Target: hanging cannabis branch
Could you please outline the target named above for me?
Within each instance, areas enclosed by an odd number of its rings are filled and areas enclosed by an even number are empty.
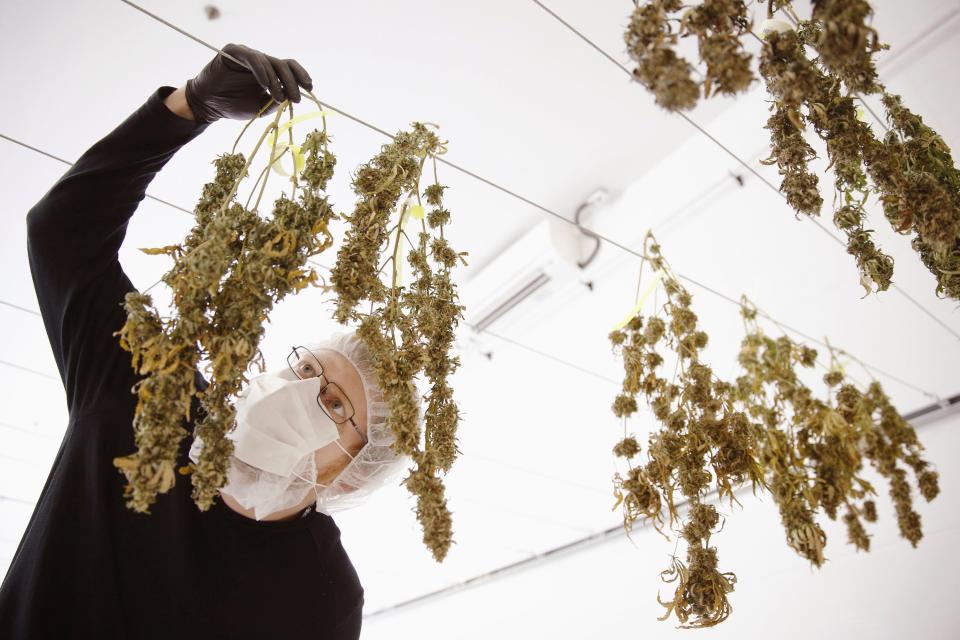
[[[816,366],[818,352],[783,335],[775,339],[765,335],[758,325],[756,308],[745,297],[740,306],[747,333],[740,347],[739,362],[746,372],[737,380],[736,397],[747,408],[747,412],[765,425],[765,437],[761,442],[761,452],[771,492],[778,505],[789,545],[817,566],[822,565],[826,536],[813,517],[818,509],[834,520],[840,508],[844,508],[849,541],[860,549],[869,550],[869,541],[860,519],[875,521],[874,488],[860,476],[866,460],[890,483],[901,535],[915,546],[922,537],[919,514],[913,511],[910,490],[901,463],[914,470],[921,494],[929,501],[938,494],[938,476],[921,457],[922,447],[914,431],[892,405],[879,382],[874,378],[866,389],[859,389],[840,366],[837,350],[830,348],[830,363],[822,380],[832,390],[827,400],[816,399],[813,391],[802,381],[798,372]]]
[[[645,243],[644,257],[661,276],[667,299],[651,317],[634,316],[623,329],[614,330],[608,337],[623,358],[625,374],[621,392],[614,401],[613,413],[624,419],[638,410],[636,395],[642,392],[661,426],[650,438],[646,465],[631,467],[625,479],[618,474],[614,478],[616,499],[623,505],[625,527],[629,529],[638,518],[649,519],[659,531],[666,519],[668,525],[681,518],[678,512],[680,496],[689,504],[681,534],[687,544],[687,563],[674,558],[671,566],[661,574],[665,581],[676,582],[674,598],[662,604],[668,609],[661,620],[674,613],[682,624],[692,627],[712,626],[728,618],[731,609],[726,595],[734,590],[735,575],[718,571],[717,550],[708,543],[719,522],[719,513],[707,500],[712,485],[732,502],[734,487],[748,480],[756,484],[763,482],[759,462],[754,458],[756,430],[743,412],[735,411],[732,400],[733,386],[718,379],[698,354],[708,343],[708,335],[699,329],[697,316],[691,309],[692,297],[669,268],[653,236],[648,232]],[[641,449],[633,436],[627,436],[614,449],[616,454],[631,460]],[[666,361],[663,352],[669,352],[677,370],[672,381],[658,373]]]
[[[746,8],[741,0],[706,0],[690,8],[679,0],[651,0],[637,5],[625,34],[628,53],[638,63],[632,75],[654,94],[657,103],[667,110],[686,110],[696,106],[702,89],[705,98],[718,94],[733,95],[746,90],[754,79],[750,66],[752,57],[743,48],[740,39],[750,28]],[[700,58],[705,68],[701,84],[694,80],[695,67],[674,50],[680,37],[696,36]],[[682,10],[682,17],[673,16]]]
[[[462,310],[450,271],[460,262],[466,263],[466,252],[456,253],[442,233],[451,213],[443,206],[443,187],[437,180],[435,158],[446,151],[445,144],[426,124],[413,123],[411,131],[401,132],[371,160],[359,168],[352,183],[358,198],[333,270],[330,279],[337,296],[334,317],[341,323],[358,322],[357,334],[369,348],[377,377],[390,408],[389,424],[396,437],[395,450],[411,457],[415,465],[403,482],[417,498],[416,515],[423,529],[423,540],[437,561],[444,559],[452,542],[452,522],[440,473],[448,472],[456,457],[456,430],[460,418],[447,377],[459,367],[459,358],[450,355]],[[418,420],[418,392],[413,378],[423,370],[430,384],[422,434]],[[407,287],[401,281],[402,260],[401,249],[404,239],[411,247],[407,257],[413,280]],[[421,192],[419,184],[426,161],[433,163],[434,182]],[[421,229],[414,242],[405,231],[406,220],[419,218]],[[397,213],[397,222],[390,227],[391,216],[404,194],[409,194]],[[391,278],[386,284],[383,280],[384,270],[390,265]],[[424,219],[424,200],[430,208]]]
[[[772,114],[765,126],[770,131],[772,155],[765,163],[776,164],[782,177],[780,189],[798,214],[819,216],[823,203],[818,176],[808,166],[817,154],[804,137],[809,125],[825,144],[834,176],[834,224],[846,237],[847,249],[856,263],[865,292],[888,290],[893,278],[894,260],[877,247],[866,224],[866,205],[869,195],[877,192],[887,219],[897,233],[911,235],[911,245],[937,280],[937,294],[960,300],[960,174],[943,139],[881,84],[872,56],[886,48],[868,22],[873,10],[865,0],[813,0],[811,20],[800,20],[789,0],[763,0],[770,19],[780,11],[790,22],[773,22],[762,40],[750,28],[745,0],[707,0],[689,5],[673,0],[639,1],[624,36],[629,54],[637,63],[633,75],[653,93],[658,104],[671,111],[692,109],[702,96],[744,92],[756,77],[742,41],[748,35],[762,42],[758,70],[772,99]],[[859,115],[855,101],[865,95],[880,96],[890,130],[880,139]],[[702,65],[697,68],[675,52],[680,37],[696,36]],[[702,82],[692,78],[702,66]]]
[[[189,434],[182,424],[191,418],[192,400],[197,398],[201,411],[195,422],[195,433],[205,442],[198,463],[180,470],[192,474],[193,498],[200,509],[208,510],[224,482],[233,445],[225,436],[235,426],[235,412],[231,399],[246,381],[245,372],[260,355],[258,348],[268,314],[277,301],[316,282],[317,274],[307,266],[307,259],[327,249],[333,241],[327,224],[336,217],[323,191],[334,170],[335,158],[329,150],[325,117],[322,130],[313,130],[301,147],[295,147],[290,127],[290,144],[278,155],[279,119],[286,108],[293,119],[292,103],[282,103],[248,159],[234,150],[215,159],[216,177],[204,187],[195,211],[196,223],[182,244],[143,251],[173,257],[174,265],[161,279],[172,289],[174,313],[169,319],[161,316],[147,293],[131,292],[124,300],[128,318],[118,334],[121,346],[132,354],[133,369],[142,377],[134,387],[138,400],[133,422],[137,452],[113,461],[126,477],[127,507],[146,513],[158,494],[168,492],[175,484],[175,465],[180,442]],[[274,203],[272,215],[265,218],[257,210],[272,168],[289,149],[303,151],[302,183],[293,172],[291,197],[282,194]],[[273,134],[268,163],[253,186],[250,195],[260,189],[253,207],[236,202],[236,192],[269,134]],[[195,372],[200,360],[210,362],[211,383],[203,392],[195,388]]]
[[[914,509],[904,467],[913,470],[921,494],[928,502],[938,495],[938,476],[921,457],[922,448],[912,427],[899,414],[875,379],[863,390],[849,378],[840,363],[842,351],[832,348],[824,379],[830,393],[822,400],[804,382],[803,371],[819,364],[817,351],[786,336],[771,338],[758,327],[758,311],[745,297],[740,304],[746,332],[738,359],[743,372],[733,384],[721,381],[699,357],[709,340],[691,307],[692,298],[666,263],[653,236],[647,232],[644,257],[662,280],[667,300],[646,318],[638,313],[608,335],[625,368],[622,389],[612,404],[613,414],[624,420],[624,438],[613,447],[614,454],[627,460],[628,472],[614,475],[614,493],[628,532],[637,520],[650,523],[663,534],[665,524],[687,542],[686,563],[675,557],[661,578],[676,585],[673,599],[660,602],[683,626],[696,627],[712,626],[728,618],[731,610],[727,595],[734,590],[735,574],[718,570],[717,550],[709,544],[721,517],[709,502],[713,492],[735,504],[734,492],[748,483],[754,492],[769,490],[778,506],[788,545],[817,567],[823,564],[826,536],[815,517],[821,511],[834,520],[842,508],[849,541],[859,549],[869,550],[869,538],[863,523],[876,521],[875,489],[862,477],[865,460],[889,482],[901,534],[915,546],[922,536],[919,516]],[[636,437],[626,433],[626,419],[638,411],[637,395],[642,392],[660,427],[649,436],[646,463],[637,467],[631,463],[642,451]],[[673,364],[673,380],[661,374]],[[678,513],[680,504],[686,503],[685,518]]]

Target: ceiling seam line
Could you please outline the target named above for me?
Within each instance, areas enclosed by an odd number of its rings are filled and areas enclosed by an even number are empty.
[[[511,573],[531,566],[537,563],[556,559],[566,554],[579,552],[612,539],[624,529],[623,524],[618,524],[583,537],[514,562],[471,577],[453,584],[373,611],[363,616],[365,620],[379,616],[392,614],[404,609],[472,588],[495,579],[506,577]],[[721,503],[718,489],[714,488],[703,497],[707,503]],[[643,530],[650,527],[650,519],[643,519],[630,531]],[[937,408],[932,407],[923,407],[908,414],[904,418],[917,414],[924,415]],[[744,484],[732,491],[734,496],[743,495],[752,486],[748,484]],[[960,405],[960,395],[951,396],[950,407]],[[682,507],[689,503],[689,499],[684,497],[675,506]],[[915,428],[921,429],[933,422],[926,422]],[[633,540],[627,532],[628,539]],[[946,410],[943,406],[938,410]]]

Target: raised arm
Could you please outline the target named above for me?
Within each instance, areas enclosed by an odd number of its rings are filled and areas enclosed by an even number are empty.
[[[155,175],[181,147],[201,133],[212,122],[220,118],[250,119],[272,97],[274,102],[264,114],[270,113],[285,99],[300,101],[297,83],[312,89],[308,74],[293,60],[278,60],[241,45],[230,44],[223,49],[248,66],[237,65],[219,54],[181,91],[163,85],[117,127],[87,150],[27,214],[28,257],[41,314],[65,389],[71,414],[118,402],[118,396],[129,394],[133,376],[128,353],[122,350],[113,334],[126,321],[122,305],[125,294],[135,289],[118,262],[118,254],[129,221]]]
[[[207,125],[179,116],[163,103],[175,88],[166,85],[153,92],[147,100],[122,123],[86,151],[29,212],[27,218],[28,258],[43,321],[67,394],[68,407],[72,413],[90,405],[91,394],[114,382],[115,394],[129,391],[130,370],[129,355],[122,351],[112,333],[120,328],[125,318],[121,305],[125,294],[134,288],[118,262],[118,251],[125,236],[127,225],[155,175],[183,145],[201,133]]]

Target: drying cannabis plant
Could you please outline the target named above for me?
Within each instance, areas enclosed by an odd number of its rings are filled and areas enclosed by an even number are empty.
[[[866,0],[813,0],[810,20],[800,20],[789,0],[760,0],[770,19],[780,12],[788,21],[777,24],[762,39],[750,29],[746,0],[706,0],[688,5],[674,0],[638,1],[624,36],[628,52],[637,64],[632,74],[654,94],[657,104],[671,111],[693,109],[701,95],[735,94],[748,88],[756,77],[742,42],[748,34],[762,43],[758,70],[772,99],[772,114],[765,126],[770,132],[772,154],[764,163],[776,164],[782,177],[780,189],[798,214],[819,216],[823,203],[818,177],[808,166],[817,154],[804,136],[809,125],[826,146],[835,181],[833,224],[845,235],[848,252],[854,257],[865,292],[887,290],[892,283],[894,260],[878,248],[865,224],[868,195],[878,193],[887,220],[898,233],[911,235],[911,245],[937,280],[937,294],[960,300],[960,174],[943,139],[902,103],[901,97],[889,93],[878,78],[873,56],[886,48],[868,22],[874,12]],[[878,95],[886,111],[888,130],[880,139],[858,115],[856,101],[866,95]],[[677,53],[678,40],[683,36],[696,36],[701,64],[697,68]],[[699,68],[702,81],[692,79]]]
[[[757,322],[757,309],[744,297],[740,307],[746,330],[738,359],[745,373],[736,380],[736,399],[744,405],[748,414],[764,426],[759,448],[770,491],[778,505],[789,546],[816,566],[823,564],[826,535],[814,518],[819,509],[834,520],[842,507],[849,541],[861,550],[869,550],[869,540],[861,520],[875,521],[874,488],[861,477],[866,461],[889,482],[901,535],[915,547],[922,536],[919,514],[913,510],[910,490],[902,464],[913,469],[921,495],[929,502],[938,494],[938,476],[920,456],[923,449],[912,426],[895,410],[879,382],[874,379],[865,390],[858,387],[839,365],[838,352],[830,347],[830,362],[822,379],[831,391],[827,400],[819,399],[801,379],[800,371],[816,366],[818,351],[782,335],[776,339],[765,335]]]
[[[293,105],[285,101],[259,139],[249,158],[234,150],[215,159],[216,177],[204,186],[195,210],[196,224],[181,244],[144,251],[171,256],[175,264],[161,279],[172,289],[174,314],[163,318],[147,293],[131,292],[126,297],[127,321],[118,333],[121,346],[132,354],[133,369],[141,376],[134,389],[138,399],[133,422],[137,452],[113,461],[127,478],[128,507],[147,513],[157,494],[167,492],[175,485],[175,467],[180,442],[189,434],[182,424],[190,418],[194,400],[199,402],[194,428],[205,444],[198,462],[180,470],[192,474],[193,499],[201,510],[208,509],[225,481],[233,443],[224,436],[235,426],[235,411],[231,401],[246,381],[245,372],[256,359],[262,363],[258,347],[269,312],[277,301],[316,282],[317,277],[306,261],[333,244],[327,224],[337,217],[323,192],[333,173],[335,158],[329,150],[325,118],[323,129],[310,132],[302,146],[293,145],[293,131],[289,128],[290,143],[278,155],[279,119],[286,109],[293,119]],[[300,180],[292,174],[292,193],[275,199],[272,215],[264,217],[257,210],[271,171],[288,149],[297,154],[294,162],[303,166]],[[272,135],[269,159],[243,206],[236,200],[237,190],[268,135]],[[209,360],[210,384],[201,392],[195,386],[195,371],[202,360]],[[250,202],[259,185],[259,194],[251,208]]]
[[[843,94],[838,78],[822,72],[815,62],[806,57],[803,40],[795,31],[773,32],[767,38],[760,64],[761,73],[767,81],[768,92],[775,98],[772,107],[774,112],[765,127],[770,130],[772,155],[765,163],[778,165],[783,181],[780,187],[790,205],[799,213],[818,216],[823,202],[818,186],[818,178],[807,166],[816,154],[804,138],[806,123],[811,124],[826,146],[835,178],[835,188],[843,204],[834,212],[834,225],[847,236],[848,252],[854,256],[859,270],[861,283],[867,291],[889,289],[893,272],[893,259],[877,248],[864,224],[866,213],[864,206],[870,191],[864,167],[865,156],[876,142],[870,127],[860,119],[852,96]]]
[[[880,193],[885,215],[897,232],[907,234],[914,232],[911,242],[913,249],[919,253],[923,263],[937,278],[937,294],[960,300],[960,174],[952,158],[950,149],[939,135],[922,121],[921,117],[905,109],[899,96],[885,93],[882,98],[891,127],[881,144],[873,144],[865,155],[871,176]]]
[[[960,299],[960,174],[943,139],[904,106],[900,97],[889,93],[878,79],[872,56],[886,47],[879,43],[876,32],[865,23],[872,11],[867,1],[815,0],[811,21],[793,19],[797,31],[773,32],[766,36],[760,68],[778,112],[788,111],[790,123],[770,122],[772,140],[782,137],[784,128],[801,140],[805,122],[810,124],[826,146],[841,204],[834,214],[834,223],[847,237],[848,252],[855,257],[865,289],[887,290],[893,274],[893,260],[876,247],[864,225],[866,199],[870,193],[878,193],[887,219],[897,233],[913,234],[911,245],[937,280],[937,294]],[[880,95],[890,129],[879,140],[870,126],[858,118],[855,100],[869,94]],[[790,200],[793,191],[786,177],[781,188]],[[774,146],[774,157],[784,174],[783,157]],[[791,203],[801,213],[815,215],[820,212],[796,206],[794,197]],[[801,100],[785,95],[786,84]],[[808,47],[818,53],[814,59],[807,56]]]
[[[685,110],[696,106],[702,89],[704,97],[718,94],[733,95],[746,90],[754,79],[751,69],[751,56],[744,50],[740,38],[750,29],[746,8],[741,0],[705,0],[698,5],[689,6],[678,0],[651,0],[637,5],[625,34],[628,53],[638,63],[632,74],[653,93],[658,104],[669,110]],[[696,36],[700,58],[705,68],[700,84],[693,78],[696,68],[675,51],[679,37]],[[675,16],[682,10],[682,16]]]
[[[403,482],[417,498],[416,515],[423,529],[423,540],[437,561],[444,559],[452,542],[452,522],[440,473],[447,473],[457,456],[456,437],[459,415],[447,377],[459,367],[459,358],[450,354],[462,309],[450,271],[468,254],[454,251],[444,236],[444,226],[450,221],[450,212],[443,206],[443,187],[437,181],[436,156],[445,152],[445,143],[425,124],[413,123],[411,130],[398,133],[373,159],[359,168],[352,182],[358,198],[330,279],[337,296],[334,316],[340,323],[358,322],[357,334],[369,348],[376,375],[390,408],[389,424],[396,437],[395,450],[411,456],[415,465]],[[422,433],[417,417],[417,388],[413,379],[422,370],[430,383]],[[403,240],[411,246],[407,256],[412,279],[408,287],[400,281]],[[432,163],[434,182],[421,192],[421,175],[428,159]],[[420,219],[420,232],[411,240],[404,228],[408,219]],[[394,225],[390,226],[393,213],[405,194]],[[391,277],[386,284],[382,278],[389,264]],[[424,217],[424,203],[431,208]]]
[[[865,461],[888,480],[902,536],[915,546],[922,536],[904,466],[913,470],[922,496],[931,501],[938,493],[937,475],[921,457],[922,448],[912,427],[898,414],[876,379],[864,390],[850,380],[839,363],[840,351],[831,348],[825,382],[831,394],[823,401],[802,381],[801,370],[817,365],[817,351],[783,336],[772,339],[760,330],[756,308],[744,298],[740,306],[746,329],[738,360],[744,372],[731,384],[720,380],[699,357],[708,340],[691,308],[692,298],[667,265],[653,236],[648,232],[643,256],[662,277],[667,300],[648,317],[636,314],[608,336],[625,367],[622,388],[611,407],[614,415],[624,420],[624,437],[613,448],[614,455],[627,459],[628,472],[614,475],[614,493],[628,532],[637,520],[648,522],[664,535],[665,524],[687,542],[686,563],[675,557],[661,576],[666,582],[676,582],[674,597],[662,605],[686,627],[712,626],[728,618],[731,610],[727,596],[737,580],[732,572],[719,572],[716,548],[709,545],[721,517],[711,502],[712,494],[736,504],[735,491],[742,487],[771,492],[780,512],[788,546],[817,566],[823,564],[826,536],[815,517],[820,510],[834,520],[842,508],[850,542],[860,549],[869,550],[869,538],[863,523],[876,521],[875,490],[862,476]],[[627,434],[626,419],[638,411],[637,395],[642,393],[660,426],[649,438],[645,464],[635,466],[631,461],[642,452],[636,437]],[[673,379],[661,375],[669,357],[674,363]],[[685,518],[678,515],[681,502],[686,504]]]
[[[625,373],[621,392],[614,401],[613,413],[624,419],[638,410],[636,395],[642,392],[662,428],[650,437],[646,464],[631,467],[625,477],[615,475],[615,495],[623,507],[625,527],[629,529],[638,518],[649,519],[659,531],[665,522],[671,527],[680,517],[677,509],[682,499],[689,505],[680,534],[687,543],[687,563],[674,557],[671,566],[661,575],[666,582],[677,582],[673,599],[661,603],[668,608],[662,619],[674,612],[681,624],[696,627],[712,626],[728,618],[730,610],[727,594],[734,590],[735,575],[719,571],[716,547],[710,546],[710,539],[720,520],[716,508],[707,501],[713,487],[733,502],[733,488],[745,482],[762,483],[762,470],[754,454],[757,429],[751,425],[747,416],[735,409],[732,400],[733,386],[718,379],[699,355],[709,340],[691,307],[692,297],[668,267],[653,236],[648,232],[645,243],[645,258],[662,276],[667,299],[650,317],[634,316],[623,329],[614,330],[608,337],[622,357]],[[626,436],[613,451],[629,460],[639,454],[641,448],[633,436]],[[671,381],[658,373],[665,361],[664,352],[675,358],[677,372]]]

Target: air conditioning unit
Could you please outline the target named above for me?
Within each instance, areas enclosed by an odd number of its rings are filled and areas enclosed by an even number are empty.
[[[571,284],[588,281],[599,243],[589,232],[554,218],[546,218],[534,226],[471,278],[460,290],[460,301],[466,306],[465,319],[470,335],[468,339],[475,349],[487,342],[483,335],[485,331],[506,332],[519,331],[536,322],[540,314],[552,305],[547,303],[563,290],[569,290]],[[605,200],[607,192],[599,190],[578,209],[578,218],[581,225],[588,220],[588,208]]]

